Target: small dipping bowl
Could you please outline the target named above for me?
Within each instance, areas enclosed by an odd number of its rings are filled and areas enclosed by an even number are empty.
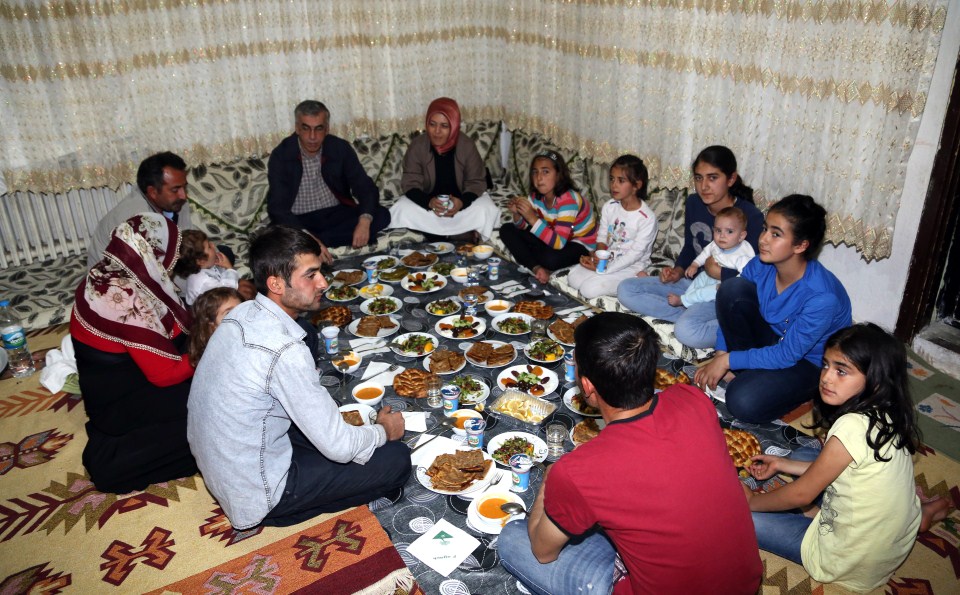
[[[508,300],[498,299],[488,301],[483,305],[488,315],[494,317],[507,312],[514,306],[514,303]]]
[[[347,374],[355,372],[361,365],[363,357],[352,351],[345,355],[335,355],[331,360],[336,370],[341,371],[337,367],[341,362],[346,361],[350,366],[344,370],[343,373]]]
[[[352,395],[355,401],[359,403],[374,407],[382,401],[385,392],[383,384],[371,381],[360,383],[353,387],[352,391]]]
[[[468,270],[462,267],[451,269],[450,277],[455,281],[459,283],[466,283],[468,276]]]
[[[515,494],[501,489],[495,489],[492,491],[488,492],[476,499],[476,506],[477,514],[481,522],[489,527],[503,526],[509,520],[510,515],[502,510],[501,506],[508,502],[512,502],[523,505],[522,499]]]
[[[494,250],[492,246],[486,245],[478,245],[473,248],[472,255],[478,260],[484,260],[488,258],[493,254]]]
[[[466,431],[463,424],[470,418],[482,419],[482,415],[474,409],[459,409],[450,415],[454,422],[453,430],[455,434],[462,436],[466,436]]]

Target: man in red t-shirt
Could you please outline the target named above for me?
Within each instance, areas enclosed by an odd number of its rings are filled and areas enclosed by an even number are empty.
[[[499,540],[499,550],[505,567],[533,592],[552,594],[583,591],[624,593],[756,593],[763,571],[751,518],[711,402],[699,389],[679,384],[655,395],[653,387],[659,348],[656,333],[640,318],[620,313],[602,313],[581,324],[576,331],[578,378],[586,402],[599,409],[606,425],[599,435],[553,465],[529,513],[528,520],[507,524]],[[618,554],[628,575],[614,584],[615,565]]]

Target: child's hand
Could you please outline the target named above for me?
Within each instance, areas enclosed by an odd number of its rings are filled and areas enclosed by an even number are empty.
[[[692,264],[686,269],[685,274],[686,278],[693,279],[696,275],[698,271],[699,267],[696,263]]]
[[[680,295],[673,293],[668,293],[667,300],[670,305],[676,307],[684,307]]]
[[[636,277],[641,278],[646,277],[650,276],[649,275],[646,271],[642,270],[636,273]]]
[[[776,456],[763,454],[752,457],[752,462],[747,469],[750,474],[757,480],[766,480],[778,473],[780,468],[781,458]]]
[[[215,258],[215,264],[228,269],[233,269],[233,265],[231,264],[229,260],[223,253],[218,251]]]
[[[661,270],[660,275],[660,281],[663,283],[673,283],[677,282],[682,277],[683,269],[676,267],[669,267]]]
[[[527,198],[519,198],[517,201],[517,213],[529,222],[533,219],[537,218],[537,212],[531,203]]]
[[[596,265],[597,261],[596,256],[590,255],[581,256],[579,261],[580,265],[589,270],[594,271],[596,270]]]

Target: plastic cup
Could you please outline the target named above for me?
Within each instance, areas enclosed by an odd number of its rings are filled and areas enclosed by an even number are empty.
[[[459,409],[459,400],[461,391],[458,387],[452,384],[451,384],[441,386],[441,395],[444,414],[449,417],[453,415],[453,413]]]
[[[487,423],[481,419],[469,419],[464,424],[467,436],[467,444],[472,448],[482,449],[484,441],[484,431]]]
[[[374,261],[373,263],[364,263],[364,269],[366,273],[368,283],[372,284],[376,283],[378,276],[378,270],[377,265]]]
[[[607,265],[612,254],[607,250],[596,250],[595,255],[598,259],[596,266],[596,272],[599,274],[605,274],[606,272]]]
[[[499,276],[499,270],[502,260],[497,257],[492,257],[487,261],[488,267],[488,276],[490,280],[498,280]]]
[[[339,343],[338,339],[339,333],[339,328],[336,326],[327,326],[320,331],[324,341],[325,352],[329,354],[335,354],[339,352]]]
[[[509,459],[509,463],[512,473],[512,484],[509,490],[519,493],[526,492],[529,488],[529,471],[533,464],[533,460],[527,454],[516,454]]]

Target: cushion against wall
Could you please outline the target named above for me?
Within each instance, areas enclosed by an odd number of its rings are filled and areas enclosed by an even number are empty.
[[[500,121],[462,122],[461,127],[461,132],[465,133],[475,141],[479,153],[492,178],[496,181],[501,179],[505,171],[501,162],[500,137],[502,126]]]
[[[401,188],[401,180],[403,168],[403,159],[413,137],[417,136],[417,131],[407,133],[393,135],[393,142],[388,154],[385,155],[378,186],[381,190],[381,204],[388,208],[395,202],[398,197],[403,195]]]
[[[394,133],[375,137],[361,137],[353,140],[352,144],[363,168],[381,191],[381,199],[384,194],[384,183],[393,180],[389,173],[389,166],[390,158],[393,153],[393,147],[396,141]]]
[[[253,157],[239,160],[224,164],[201,165],[188,169],[188,191],[192,208],[208,222],[215,223],[214,227],[216,232],[203,230],[214,238],[219,238],[225,229],[245,233],[256,227],[265,216],[265,204],[268,186],[265,158]],[[197,226],[204,229],[199,221]]]

